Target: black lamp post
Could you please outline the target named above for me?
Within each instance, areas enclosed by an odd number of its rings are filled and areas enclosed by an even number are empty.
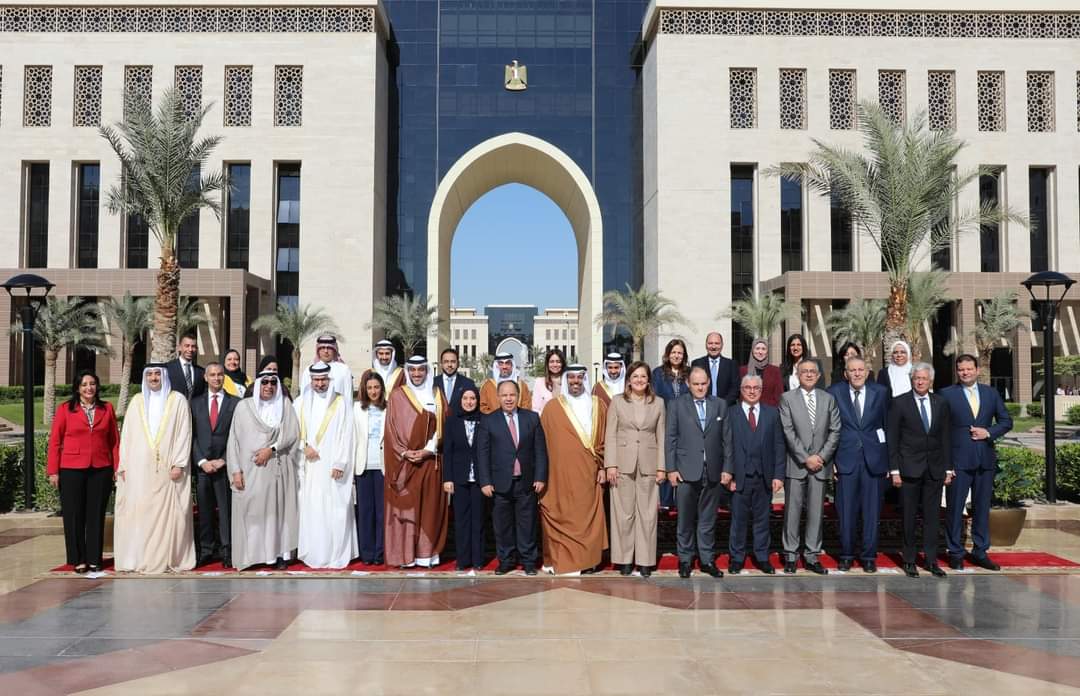
[[[4,288],[12,299],[24,296],[27,301],[19,310],[23,336],[24,438],[24,511],[34,510],[35,486],[35,468],[36,458],[34,436],[34,395],[33,374],[34,340],[33,331],[39,306],[55,285],[39,275],[26,273],[15,276],[0,286]]]
[[[1042,271],[1031,276],[1021,283],[1029,292],[1036,306],[1043,329],[1044,375],[1044,394],[1046,493],[1048,502],[1056,503],[1056,496],[1055,406],[1054,361],[1054,328],[1057,309],[1070,288],[1076,281],[1064,274],[1053,271]],[[1060,296],[1056,290],[1061,289]]]

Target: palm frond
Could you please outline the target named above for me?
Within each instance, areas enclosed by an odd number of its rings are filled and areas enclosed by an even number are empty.
[[[729,309],[718,313],[717,318],[730,318],[737,324],[746,330],[749,335],[756,338],[768,339],[781,325],[786,318],[787,302],[782,296],[774,293],[762,293],[756,297],[749,290],[743,298],[734,301]]]
[[[437,316],[438,306],[432,304],[430,295],[422,298],[409,295],[396,295],[385,297],[376,302],[373,311],[373,318],[366,328],[381,330],[389,339],[401,341],[407,357],[415,353],[416,347],[428,337],[435,334],[440,323]]]
[[[294,348],[298,348],[319,333],[339,331],[331,316],[320,308],[313,308],[308,305],[301,305],[294,307],[284,303],[278,303],[273,313],[258,317],[250,327],[256,331],[266,331],[275,337],[289,342]],[[339,335],[338,340],[343,341]]]
[[[46,351],[58,351],[64,349],[86,349],[100,354],[111,355],[112,352],[107,342],[99,308],[96,303],[90,302],[78,297],[48,297],[46,303],[39,309],[33,329],[34,339]],[[11,333],[16,334],[22,330],[21,321],[16,320],[11,328]]]

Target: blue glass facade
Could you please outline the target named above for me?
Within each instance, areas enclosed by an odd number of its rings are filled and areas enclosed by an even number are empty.
[[[641,180],[640,27],[647,2],[643,0],[385,0],[393,34],[390,49],[391,81],[387,292],[426,294],[427,219],[438,182],[461,156],[479,143],[512,130],[545,139],[568,154],[589,178],[600,202],[604,231],[604,289],[638,286],[642,281]],[[516,59],[528,68],[528,89],[522,93],[504,90],[504,66]]]

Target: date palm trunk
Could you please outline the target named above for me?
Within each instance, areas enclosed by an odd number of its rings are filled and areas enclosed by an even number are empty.
[[[120,389],[116,413],[118,417],[123,417],[126,413],[127,406],[129,399],[134,346],[124,340],[123,347],[122,366],[120,380]]]
[[[55,395],[56,373],[59,350],[45,348],[44,352],[45,364],[43,394],[44,403],[43,408],[43,421],[46,426],[51,426],[55,410]],[[26,388],[33,390],[32,379],[26,379]]]
[[[903,340],[909,343],[905,328],[907,317],[908,286],[906,281],[891,280],[889,296],[886,308],[886,317],[884,337],[884,345],[879,347],[882,351],[882,368],[886,365],[888,357],[885,353],[897,340]]]
[[[301,367],[300,363],[301,357],[301,350],[295,346],[292,352],[292,379],[290,392],[295,399],[299,394]]]
[[[169,246],[163,245],[155,297],[153,332],[151,343],[151,362],[166,362],[175,357],[176,347],[177,310],[179,298],[180,275],[181,270],[173,249]]]

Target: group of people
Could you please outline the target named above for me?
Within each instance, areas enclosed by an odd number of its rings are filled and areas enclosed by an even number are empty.
[[[317,360],[303,372],[298,399],[288,399],[273,356],[264,357],[253,380],[242,373],[236,351],[202,367],[195,364],[195,340],[185,336],[170,363],[147,365],[120,432],[110,403],[100,400],[96,375],[80,373],[71,399],[59,407],[50,440],[48,473],[61,492],[68,561],[78,572],[100,570],[106,504],[115,479],[115,568],[145,573],[185,570],[216,561],[240,570],[261,564],[283,570],[294,558],[313,568],[343,568],[354,560],[403,568],[437,566],[445,547],[453,508],[456,566],[463,572],[485,567],[485,524],[491,515],[499,576],[522,566],[526,575],[589,573],[608,555],[621,574],[649,576],[656,566],[658,510],[677,507],[678,573],[685,579],[697,564],[705,574],[720,578],[717,509],[730,508],[729,573],[739,573],[748,561],[771,575],[769,522],[774,496],[784,491],[783,572],[795,573],[800,560],[806,569],[822,575],[822,521],[827,483],[833,479],[840,527],[839,569],[875,572],[879,518],[886,486],[899,488],[903,519],[903,569],[945,575],[936,558],[941,490],[947,486],[946,537],[951,568],[964,566],[963,515],[970,494],[972,563],[990,569],[988,515],[996,463],[993,446],[1013,425],[997,391],[977,383],[977,358],[964,354],[955,359],[959,383],[934,394],[932,366],[912,363],[910,347],[897,341],[875,383],[857,345],[845,344],[836,354],[843,367],[826,390],[821,368],[801,334],[789,337],[781,365],[771,364],[767,340],[755,340],[743,366],[722,355],[723,337],[714,331],[706,337],[706,355],[690,362],[682,339],[669,341],[658,368],[609,353],[595,387],[584,365],[571,365],[557,348],[544,355],[545,373],[529,388],[511,354],[495,355],[491,372],[479,385],[458,371],[458,352],[443,350],[437,371],[420,355],[398,366],[390,341],[376,343],[372,365],[356,383],[331,334],[317,338]],[[924,559],[916,558],[920,504]],[[192,475],[199,515],[196,532],[192,512]]]

